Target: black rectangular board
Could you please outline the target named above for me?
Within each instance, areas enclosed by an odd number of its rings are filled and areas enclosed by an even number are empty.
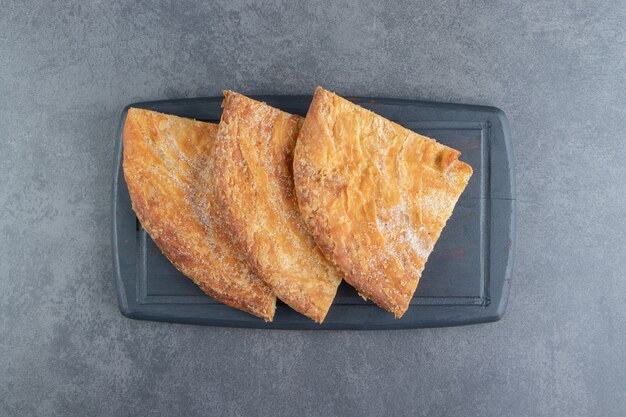
[[[270,323],[238,310],[222,305],[203,293],[165,258],[141,226],[133,212],[122,168],[122,134],[128,108],[135,107],[216,123],[220,120],[222,97],[141,102],[129,105],[122,112],[116,139],[113,185],[112,242],[119,308],[125,316],[136,319],[219,326],[276,329],[403,329],[463,325],[496,321],[502,317],[506,309],[515,245],[515,194],[513,160],[508,123],[503,111],[493,107],[378,98],[348,98],[354,102],[410,129],[435,139],[462,152],[461,160],[471,165],[474,173],[428,261],[414,297],[406,314],[400,320],[370,302],[361,299],[349,285],[342,283],[324,323],[320,325],[301,315],[279,301],[274,321]],[[254,96],[259,100],[285,111],[305,116],[312,96]]]

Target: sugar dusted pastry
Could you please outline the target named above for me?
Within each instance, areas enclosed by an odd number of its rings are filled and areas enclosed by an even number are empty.
[[[294,309],[320,323],[324,320],[332,302],[341,279],[340,273],[326,260],[308,232],[300,215],[295,195],[292,174],[293,150],[302,121],[301,117],[289,114],[234,92],[226,91],[216,146],[216,174],[219,202],[225,220],[234,239],[246,256],[257,275],[270,287],[277,297]]]
[[[123,137],[123,168],[133,207],[142,225],[163,253],[179,270],[193,281],[206,293],[220,302],[270,321],[274,315],[276,299],[269,288],[253,274],[244,260],[234,247],[220,223],[212,188],[211,165],[218,125],[158,113],[153,111],[131,108],[128,112]]]
[[[459,152],[420,135],[318,87],[299,135],[294,156],[294,181],[300,209],[309,230],[327,259],[331,260],[345,275],[345,280],[362,295],[400,318],[406,312],[428,258],[459,197],[465,188],[472,173],[471,167],[459,160]]]

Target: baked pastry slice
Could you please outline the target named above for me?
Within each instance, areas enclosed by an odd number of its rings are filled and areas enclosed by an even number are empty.
[[[330,92],[318,87],[299,135],[294,156],[294,178],[299,207],[310,232],[324,253],[345,275],[345,280],[362,295],[400,318],[406,312],[428,258],[459,197],[465,188],[472,173],[471,167],[459,160],[459,152],[409,130]]]
[[[294,309],[319,323],[323,321],[331,305],[342,276],[324,257],[313,239],[308,233],[300,215],[295,195],[292,175],[293,151],[302,121],[301,117],[289,114],[231,91],[226,90],[216,147],[215,160],[218,200],[226,223],[234,238],[258,276],[268,284],[277,297]]]
[[[220,302],[247,312],[269,321],[273,319],[276,299],[269,288],[252,273],[245,261],[234,247],[220,223],[213,196],[211,170],[217,125],[158,113],[153,111],[131,108],[128,112],[123,135],[123,168],[133,207],[142,225],[163,253],[179,270],[193,281],[206,293]]]

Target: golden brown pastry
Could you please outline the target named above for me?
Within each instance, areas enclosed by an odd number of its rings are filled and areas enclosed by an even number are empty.
[[[299,206],[309,230],[327,258],[333,262],[344,272],[346,281],[356,288],[360,294],[399,317],[406,312],[426,262],[459,197],[466,186],[472,173],[470,166],[458,160],[459,152],[420,135],[318,87],[299,135],[294,156],[294,179]]]
[[[308,232],[299,212],[294,191],[292,172],[293,150],[302,121],[301,117],[286,113],[234,92],[226,91],[217,140],[215,159],[218,199],[225,221],[238,245],[244,252],[257,275],[268,284],[276,296],[294,309],[319,323],[323,321],[333,300],[341,278],[340,274],[324,257]]]
[[[269,321],[273,319],[276,300],[270,289],[251,272],[245,261],[232,245],[220,223],[212,191],[211,171],[217,125],[135,108],[131,108],[128,112],[123,135],[123,168],[134,210],[142,225],[163,253],[180,271],[191,279],[206,293],[221,303],[240,309]]]

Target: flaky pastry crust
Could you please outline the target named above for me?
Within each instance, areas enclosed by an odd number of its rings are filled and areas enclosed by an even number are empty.
[[[409,130],[326,90],[318,87],[297,140],[294,157],[294,180],[300,210],[310,232],[326,257],[345,273],[345,280],[362,295],[400,318],[406,312],[428,258],[459,197],[465,188],[472,173],[472,167],[458,160],[461,153]]]
[[[226,90],[216,147],[216,171],[218,199],[225,220],[234,239],[247,258],[257,275],[270,287],[277,297],[294,309],[319,323],[323,321],[331,305],[341,278],[339,271],[326,260],[308,232],[299,212],[294,190],[292,173],[293,151],[298,133],[302,123],[302,117],[289,114],[231,91]]]
[[[253,274],[242,257],[234,247],[221,224],[213,193],[212,163],[217,125],[131,107],[128,112],[123,135],[123,169],[133,208],[143,227],[166,257],[184,274],[197,284],[203,291],[218,301],[269,321],[273,319],[276,299],[269,288]]]

